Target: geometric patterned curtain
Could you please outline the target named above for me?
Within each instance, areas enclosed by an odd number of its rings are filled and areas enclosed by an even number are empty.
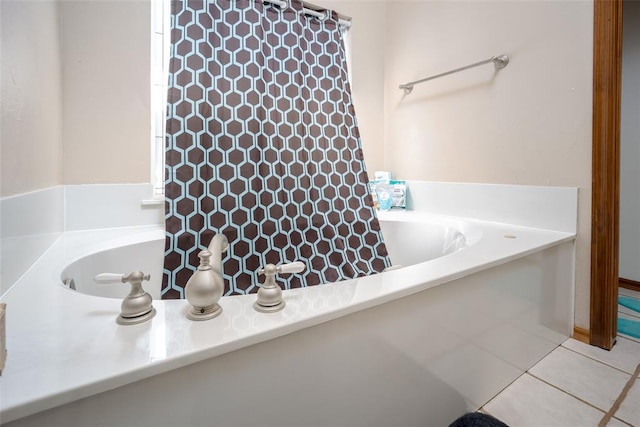
[[[267,263],[305,262],[307,268],[303,273],[290,276],[280,284],[287,288],[309,286],[378,273],[390,265],[367,185],[367,178],[347,74],[345,53],[336,12],[323,21],[304,15],[301,1],[291,0],[286,8],[257,0],[172,1],[171,51],[168,102],[165,191],[166,199],[166,237],[162,298],[183,298],[183,287],[198,265],[198,253],[207,246],[215,233],[225,234],[231,246],[223,256],[225,295],[257,292],[258,270]]]

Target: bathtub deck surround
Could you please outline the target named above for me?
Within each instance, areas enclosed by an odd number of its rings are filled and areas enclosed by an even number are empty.
[[[6,292],[36,261],[64,232],[64,186],[57,186],[37,191],[21,194],[0,199],[0,295]]]
[[[162,204],[154,206],[144,205],[139,202],[149,197],[153,187],[149,184],[93,184],[91,185],[62,185],[7,197],[0,199],[0,255],[0,295],[6,292],[64,232],[99,228],[126,227],[153,224],[161,224],[163,220]]]
[[[105,414],[104,425],[135,421],[139,425],[167,425],[187,419],[197,423],[176,400],[194,398],[208,418],[214,410],[220,423],[258,423],[257,417],[268,424],[330,424],[338,419],[347,424],[381,425],[399,420],[408,425],[427,419],[444,425],[466,411],[479,408],[563,341],[572,330],[573,277],[575,228],[562,231],[471,219],[463,220],[482,234],[475,244],[444,257],[368,277],[309,288],[283,291],[286,307],[277,313],[260,313],[254,310],[255,294],[221,298],[220,304],[224,309],[220,316],[207,322],[191,322],[185,317],[190,305],[185,300],[153,301],[158,313],[151,321],[132,326],[118,326],[113,320],[120,310],[120,300],[87,295],[64,288],[60,283],[60,272],[79,257],[109,249],[164,238],[162,226],[104,229],[65,233],[2,299],[9,305],[7,339],[10,356],[0,382],[0,418],[17,426],[88,422],[99,407]],[[386,212],[380,220],[395,223],[430,221],[435,216],[424,211]],[[291,408],[275,413],[261,403],[260,395],[270,392],[290,397]],[[262,367],[266,356],[281,374],[274,390],[263,388],[272,383]],[[30,315],[35,310],[47,318],[46,324]],[[252,411],[246,411],[237,399],[251,402]],[[362,408],[367,408],[373,419],[362,419]],[[309,395],[327,402],[321,409]],[[193,391],[193,396],[179,395],[187,390]],[[144,419],[135,416],[144,407]],[[577,190],[565,189],[569,196]],[[139,409],[129,407],[133,400]]]
[[[445,215],[464,217],[500,223],[511,223],[529,227],[568,232],[577,232],[577,219],[578,192],[576,188],[469,183],[417,181],[408,181],[409,192],[408,201],[408,209],[416,211],[425,211]]]

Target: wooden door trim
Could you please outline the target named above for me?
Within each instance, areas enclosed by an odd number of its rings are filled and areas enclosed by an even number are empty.
[[[593,122],[592,183],[591,271],[590,328],[590,344],[610,350],[615,343],[617,324],[618,255],[619,225],[619,149],[621,78],[622,30],[622,0],[594,0],[594,11]]]
[[[619,278],[619,287],[640,292],[640,281],[637,281],[629,279],[623,278]]]
[[[574,327],[572,338],[590,345],[590,334],[588,330],[575,326]]]

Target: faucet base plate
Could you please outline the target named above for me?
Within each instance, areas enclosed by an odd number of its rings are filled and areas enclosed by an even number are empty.
[[[258,304],[257,300],[254,304],[254,309],[257,311],[265,313],[271,313],[276,312],[282,310],[285,306],[285,302],[283,299],[281,302],[275,305],[271,306],[266,306],[259,304]]]
[[[199,321],[207,320],[212,319],[218,316],[222,311],[222,307],[217,303],[209,307],[203,308],[199,308],[191,307],[187,314],[187,316],[190,320]]]
[[[156,311],[153,307],[150,311],[142,315],[134,317],[126,317],[119,315],[116,319],[116,323],[123,325],[129,325],[138,324],[146,321],[152,318],[156,315]]]

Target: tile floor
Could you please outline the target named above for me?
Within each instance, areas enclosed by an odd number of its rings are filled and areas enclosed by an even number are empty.
[[[617,343],[611,351],[603,350],[570,338],[514,382],[483,407],[482,411],[490,414],[512,427],[535,427],[640,426],[640,340],[619,335]],[[636,317],[640,321],[640,314],[621,308],[619,315],[623,317]],[[640,299],[640,293],[621,289],[619,293]]]

